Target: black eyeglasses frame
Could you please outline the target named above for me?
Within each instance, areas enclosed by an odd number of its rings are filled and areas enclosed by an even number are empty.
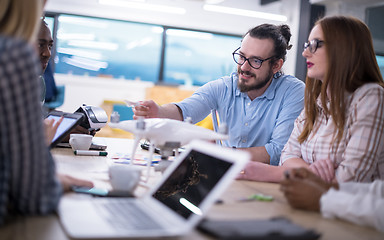
[[[321,48],[325,42],[322,40],[317,39],[313,39],[313,40],[305,42],[303,47],[304,49],[303,48],[304,52],[308,47],[309,49],[309,50],[312,54],[316,52],[318,48]],[[314,50],[313,48],[314,45]]]
[[[237,52],[240,48],[239,46],[232,54],[233,58],[236,64],[241,65],[241,66],[246,62],[248,61],[248,63],[252,68],[256,69],[260,69],[262,65],[263,62],[271,59],[275,57],[276,56],[272,56],[268,58],[264,59],[260,59],[255,57],[247,58],[243,55]],[[250,59],[252,59],[256,60],[260,62],[258,67],[254,67],[251,62]],[[241,63],[240,63],[236,60],[236,56],[239,56],[245,60]]]

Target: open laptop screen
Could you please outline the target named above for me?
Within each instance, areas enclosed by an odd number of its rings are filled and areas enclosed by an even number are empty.
[[[185,218],[188,218],[192,213],[201,214],[199,207],[205,198],[230,168],[232,163],[207,155],[203,153],[192,150],[183,160],[168,178],[158,189],[152,196]]]

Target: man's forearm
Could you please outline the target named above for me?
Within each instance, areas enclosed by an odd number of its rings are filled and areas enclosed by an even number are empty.
[[[176,105],[172,103],[168,104],[165,104],[161,106],[160,107],[159,112],[158,114],[159,118],[168,118],[182,121],[183,119],[182,112],[180,108]]]
[[[251,160],[254,161],[270,164],[270,157],[265,147],[263,146],[259,147],[243,148],[240,149],[243,150],[244,150],[250,153],[251,155]]]

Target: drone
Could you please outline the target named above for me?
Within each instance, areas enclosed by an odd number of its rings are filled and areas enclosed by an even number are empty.
[[[130,164],[132,164],[139,142],[144,139],[150,142],[147,166],[147,179],[148,181],[153,154],[156,148],[160,149],[161,159],[162,159],[156,167],[155,165],[155,171],[159,171],[163,172],[169,165],[171,161],[167,161],[169,157],[175,152],[175,156],[177,156],[179,152],[179,148],[196,139],[212,141],[217,140],[225,140],[229,138],[224,126],[224,130],[219,129],[219,131],[217,132],[192,124],[189,118],[185,121],[162,118],[140,118],[136,120],[128,120],[117,122],[110,122],[109,126],[113,128],[117,128],[133,133],[135,137],[132,151]]]

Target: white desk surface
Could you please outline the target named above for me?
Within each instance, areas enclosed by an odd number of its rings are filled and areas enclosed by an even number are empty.
[[[228,219],[235,220],[258,219],[267,219],[273,217],[283,216],[304,227],[316,230],[317,232],[322,233],[320,239],[325,240],[338,239],[359,240],[364,239],[375,240],[384,239],[384,234],[377,231],[371,228],[359,226],[344,221],[324,219],[319,213],[315,213],[292,209],[287,203],[283,195],[279,190],[279,184],[257,182],[241,181],[234,181],[221,198],[223,204],[216,204],[209,212],[207,217],[211,219]],[[18,217],[4,226],[0,228],[0,240],[69,240],[61,226],[58,217],[54,214],[46,216]],[[57,166],[58,171],[70,174],[79,177],[94,180],[96,186],[105,187],[109,187],[108,176],[106,171],[110,161],[107,157],[91,156],[75,156],[70,149],[57,149],[52,150]],[[126,153],[131,152],[132,140],[128,139],[124,139],[104,138],[108,146],[107,150],[110,156],[115,152]],[[237,201],[241,197],[246,197],[255,193],[260,193],[274,196],[273,202],[263,202],[257,201],[243,202]],[[211,239],[207,236],[195,230],[186,236],[179,239]]]

